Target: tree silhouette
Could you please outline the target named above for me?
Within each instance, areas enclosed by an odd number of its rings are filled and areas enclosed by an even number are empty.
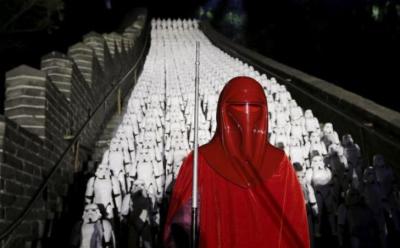
[[[27,32],[31,32],[47,30],[49,32],[58,28],[58,24],[63,20],[64,0],[3,0],[1,4],[0,13],[0,32],[4,33]]]

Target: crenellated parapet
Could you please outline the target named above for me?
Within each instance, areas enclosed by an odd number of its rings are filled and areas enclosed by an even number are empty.
[[[140,56],[146,48],[145,36],[149,33],[144,31],[147,27],[142,20],[141,36],[127,37],[117,33],[108,41],[106,35],[90,32],[83,37],[81,42],[71,45],[67,50],[67,54],[53,52],[42,56],[39,70],[23,64],[6,73],[4,116],[0,116],[0,235],[4,232],[9,226],[23,211],[67,147],[72,144],[71,140],[83,126],[87,124],[76,142],[63,159],[60,166],[37,201],[17,229],[5,240],[0,240],[0,247],[10,240],[11,247],[28,247],[30,243],[40,239],[44,234],[46,223],[63,210],[63,202],[75,172],[79,171],[83,161],[87,159],[105,123],[117,108],[117,103],[126,95],[113,88],[117,84],[122,89],[129,89],[134,86],[139,67],[134,67],[146,56]],[[146,20],[147,13],[142,13],[140,19]]]

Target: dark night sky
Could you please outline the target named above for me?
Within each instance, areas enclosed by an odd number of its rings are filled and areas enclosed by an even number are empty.
[[[65,18],[59,30],[50,35],[45,33],[9,35],[0,32],[0,54],[2,61],[0,68],[0,74],[22,63],[38,67],[41,56],[53,50],[66,52],[67,47],[80,40],[82,35],[93,29],[99,32],[110,32],[116,28],[127,11],[133,7],[148,7],[152,16],[176,18],[180,17],[187,18],[198,14],[199,6],[203,6],[205,10],[211,9],[213,13],[212,22],[224,33],[244,45],[278,61],[329,81],[390,107],[400,111],[400,102],[394,89],[399,82],[398,67],[400,32],[399,18],[395,10],[395,1],[377,0],[268,0],[261,6],[259,1],[225,0],[174,0],[170,1],[154,0],[112,0],[112,9],[107,11],[103,0],[65,0]],[[224,22],[224,16],[230,11],[246,18],[242,26],[233,28]],[[371,17],[371,7],[373,3],[386,9],[385,15],[377,21]],[[392,7],[386,7],[388,2],[392,3]],[[0,83],[4,83],[4,76]]]

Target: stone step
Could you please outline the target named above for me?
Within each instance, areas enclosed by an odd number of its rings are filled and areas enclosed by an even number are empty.
[[[97,161],[101,161],[104,152],[108,147],[111,140],[114,137],[116,130],[122,121],[125,112],[126,112],[129,99],[129,97],[125,97],[125,98],[122,103],[121,113],[116,112],[111,118],[106,125],[98,139],[96,143],[95,144],[94,151],[92,156],[93,160]],[[126,95],[129,96],[131,92],[130,92]]]

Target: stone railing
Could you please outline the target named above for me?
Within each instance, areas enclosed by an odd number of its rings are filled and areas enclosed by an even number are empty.
[[[359,145],[360,145],[365,162],[370,165],[372,164],[372,158],[374,154],[381,154],[385,156],[385,161],[389,162],[400,176],[400,113],[384,107],[335,85],[280,63],[257,53],[233,42],[216,31],[207,21],[201,24],[201,29],[214,44],[232,56],[237,57],[267,75],[276,77],[279,83],[284,84],[293,96],[303,108],[308,108],[312,109],[314,114],[323,122],[333,122],[335,130],[343,134],[350,133]]]

